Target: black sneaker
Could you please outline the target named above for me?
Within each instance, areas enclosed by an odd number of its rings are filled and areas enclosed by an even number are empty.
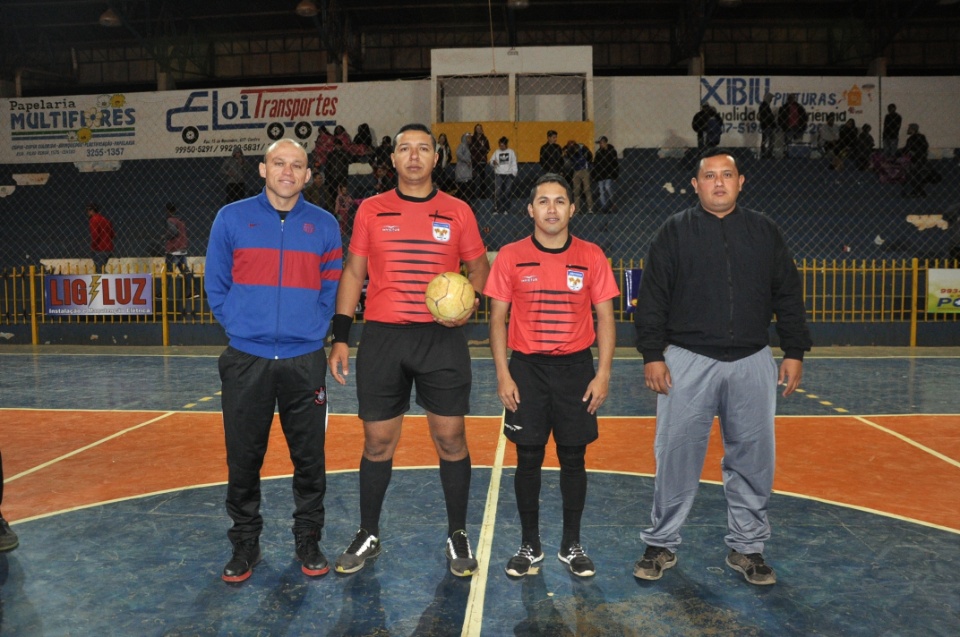
[[[0,516],[0,552],[5,552],[14,550],[19,544],[18,536],[4,519]]]
[[[315,529],[294,530],[297,557],[302,563],[301,569],[303,573],[312,577],[322,576],[329,571],[328,561],[319,548],[319,532]]]
[[[506,575],[514,577],[522,577],[528,574],[534,574],[538,572],[538,569],[531,570],[532,565],[540,562],[545,558],[542,550],[535,551],[532,545],[528,542],[523,542],[517,552],[508,562],[505,568]]]
[[[460,577],[467,577],[472,575],[478,568],[478,563],[473,555],[468,538],[464,530],[457,530],[448,539],[446,545],[445,553],[449,563],[451,573]]]
[[[381,545],[379,539],[361,528],[357,533],[353,541],[344,553],[340,555],[336,562],[335,567],[336,572],[346,574],[357,572],[365,566],[366,561],[379,555],[381,551]]]
[[[233,556],[223,569],[222,580],[229,583],[236,583],[244,581],[249,578],[255,565],[261,561],[262,557],[258,537],[238,542],[233,546]]]
[[[580,577],[587,577],[595,575],[595,567],[593,562],[586,554],[580,543],[575,543],[565,550],[561,550],[558,554],[558,559],[567,565],[571,573]]]
[[[743,575],[747,582],[756,585],[772,585],[776,583],[776,575],[773,569],[765,563],[763,556],[759,553],[747,554],[743,554],[731,549],[726,559],[726,564]]]
[[[661,578],[664,571],[675,566],[677,562],[677,558],[675,554],[664,547],[654,546],[648,546],[642,558],[635,563],[634,572],[634,576],[640,579],[649,580],[657,580]]]

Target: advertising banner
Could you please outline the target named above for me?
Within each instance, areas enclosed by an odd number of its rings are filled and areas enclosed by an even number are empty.
[[[326,126],[331,133],[338,123],[355,133],[360,123],[373,122],[380,131],[391,134],[410,121],[417,121],[410,113],[428,113],[429,83],[396,81],[355,84],[306,85],[190,90],[60,97],[0,98],[0,163],[106,162],[136,159],[166,159],[182,157],[227,157],[238,145],[247,156],[261,154],[272,141],[293,137],[311,148],[320,127]]]
[[[933,313],[960,313],[960,269],[929,269],[927,277],[927,296],[926,311]]]
[[[793,95],[806,112],[807,118],[804,139],[808,141],[815,138],[818,127],[825,122],[828,114],[833,113],[838,127],[849,119],[854,119],[858,127],[865,123],[870,124],[876,134],[881,117],[878,77],[819,77],[705,76],[700,78],[700,100],[716,108],[724,123],[721,146],[755,146],[759,143],[760,129],[757,114],[759,106],[768,93],[771,97],[771,106],[775,114],[785,104],[789,95]]]
[[[46,315],[131,315],[152,314],[154,297],[153,290],[153,278],[151,274],[95,275],[49,275],[44,278],[44,306]]]

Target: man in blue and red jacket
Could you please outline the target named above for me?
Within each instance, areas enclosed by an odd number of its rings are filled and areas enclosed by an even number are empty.
[[[228,472],[226,508],[234,524],[227,534],[233,546],[233,556],[223,569],[222,579],[232,583],[246,580],[261,557],[259,538],[264,523],[260,513],[260,473],[276,406],[293,464],[294,526],[296,554],[306,575],[321,576],[330,570],[319,545],[325,512],[323,502],[326,487],[324,445],[327,413],[325,337],[332,317],[343,262],[339,226],[332,214],[305,201],[300,192],[311,176],[305,149],[294,140],[283,139],[270,145],[258,170],[266,185],[259,195],[228,204],[220,210],[212,226],[206,259],[205,286],[211,310],[229,336],[229,345],[219,359]]]

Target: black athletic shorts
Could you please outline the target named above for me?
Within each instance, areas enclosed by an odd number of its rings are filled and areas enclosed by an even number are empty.
[[[509,364],[509,371],[518,388],[520,401],[516,412],[506,411],[504,433],[507,438],[518,445],[546,445],[552,430],[556,444],[568,446],[586,445],[598,438],[597,416],[586,411],[589,403],[581,400],[588,386],[595,376],[592,353],[587,349],[573,354],[560,356],[534,355],[513,352]]]
[[[469,413],[469,402],[472,376],[470,355],[463,328],[448,328],[433,322],[401,325],[369,321],[365,323],[357,353],[357,378],[358,414],[361,419],[368,422],[388,420],[409,411],[411,387],[416,385],[416,403],[431,413],[443,416],[461,416]]]

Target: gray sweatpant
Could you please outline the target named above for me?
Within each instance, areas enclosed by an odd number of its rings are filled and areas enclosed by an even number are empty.
[[[681,542],[680,530],[693,504],[703,467],[714,415],[719,416],[724,448],[722,464],[723,485],[728,509],[728,533],[725,537],[726,545],[741,553],[761,553],[771,533],[767,515],[767,505],[772,489],[775,460],[774,420],[778,371],[769,346],[742,360],[723,362],[670,345],[665,352],[665,360],[671,375],[673,385],[668,395],[658,395],[655,445],[656,473],[651,527],[642,532],[641,537],[648,545],[663,546],[674,552]]]

